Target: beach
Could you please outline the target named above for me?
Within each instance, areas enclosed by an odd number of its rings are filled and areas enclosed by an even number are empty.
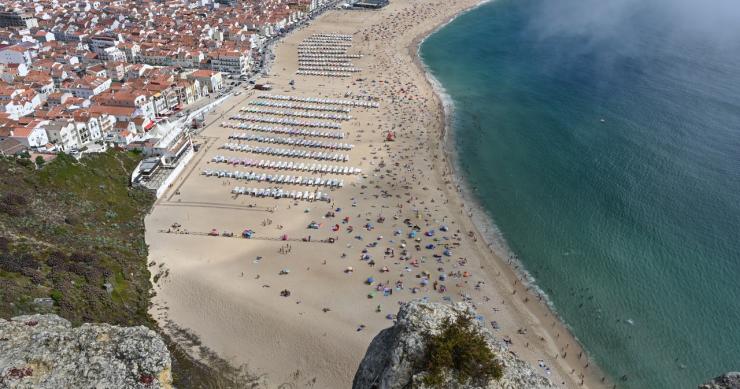
[[[520,280],[520,273],[486,243],[471,218],[478,207],[464,200],[449,160],[444,110],[417,57],[417,46],[424,37],[462,11],[475,6],[477,1],[430,2],[399,0],[378,11],[333,10],[284,38],[275,48],[276,60],[266,81],[274,88],[268,92],[254,90],[231,98],[205,118],[209,125],[192,140],[201,146],[182,175],[160,199],[146,220],[150,269],[155,279],[152,315],[165,330],[169,322],[194,333],[204,345],[235,365],[246,364],[251,372],[264,375],[271,388],[286,383],[301,387],[350,388],[354,373],[372,338],[389,325],[401,302],[416,299],[468,301],[474,305],[488,327],[495,321],[497,338],[509,340],[511,350],[561,387],[611,387],[565,326],[548,308],[545,298]],[[216,162],[214,157],[278,160],[286,158],[221,149],[234,132],[250,132],[227,127],[242,108],[266,94],[378,102],[379,108],[350,107],[351,119],[340,123],[345,142],[355,145],[350,151],[329,151],[349,155],[349,161],[322,163],[360,168],[363,173],[342,176],[342,188],[319,189],[332,197],[329,201],[307,201],[232,194],[234,187],[270,187],[275,186],[201,174],[204,170],[259,171],[270,174],[270,170]],[[348,78],[298,75],[298,45],[314,33],[334,33],[352,35],[350,53],[363,55],[351,62],[362,70]],[[308,190],[299,185],[281,185],[288,190]],[[246,228],[255,233],[250,239],[240,237]],[[388,131],[395,135],[395,141],[387,141]],[[404,246],[410,258],[401,259]],[[236,237],[222,236],[226,230]]]

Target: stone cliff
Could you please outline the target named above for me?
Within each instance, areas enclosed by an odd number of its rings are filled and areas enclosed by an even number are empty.
[[[170,388],[172,380],[170,355],[163,341],[157,333],[145,327],[122,327],[105,324],[84,324],[73,329],[69,321],[55,315],[29,315],[14,317],[9,321],[0,319],[0,389],[13,388]]]
[[[372,341],[355,375],[353,385],[353,389],[389,389],[422,388],[427,387],[423,379],[426,373],[422,367],[430,335],[438,333],[446,320],[454,320],[461,315],[467,314],[475,318],[475,313],[470,306],[460,303],[451,305],[438,303],[428,303],[420,301],[413,301],[401,307],[396,324],[392,327],[381,331]],[[473,322],[494,354],[497,362],[503,367],[503,375],[499,380],[493,379],[486,383],[457,382],[452,374],[448,374],[442,387],[448,388],[470,389],[475,388],[497,389],[502,388],[554,388],[548,379],[538,374],[526,363],[508,351],[505,345],[495,339],[492,333],[474,320]]]

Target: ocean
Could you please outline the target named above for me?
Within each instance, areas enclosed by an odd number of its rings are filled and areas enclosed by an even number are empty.
[[[460,172],[474,196],[496,226],[512,255],[516,255],[590,354],[620,388],[691,388],[724,372],[740,370],[740,27],[737,6],[719,0],[714,10],[710,1],[694,8],[688,1],[496,0],[469,11],[426,39],[420,49],[422,60],[453,102],[452,139]]]

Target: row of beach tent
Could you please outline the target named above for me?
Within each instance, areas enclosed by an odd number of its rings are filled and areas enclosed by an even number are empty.
[[[250,115],[239,115],[231,116],[230,119],[235,120],[259,122],[287,125],[302,126],[306,127],[323,128],[340,129],[342,125],[333,122],[315,121],[307,121],[288,118],[274,118],[248,114]]]
[[[302,54],[323,53],[344,54],[349,50],[350,46],[339,46],[331,44],[315,44],[311,45],[304,45],[298,46],[298,51],[299,55]]]
[[[299,46],[312,45],[327,45],[325,44],[333,45],[346,46],[348,47],[352,45],[351,41],[344,40],[328,39],[314,39],[308,38],[299,43]]]
[[[318,40],[329,40],[348,41],[352,41],[352,35],[348,34],[332,33],[314,33],[303,41]]]
[[[299,59],[299,66],[306,65],[331,65],[343,67],[349,67],[353,66],[351,60],[341,59]]]
[[[346,54],[347,49],[339,48],[322,48],[308,49],[304,49],[298,48],[298,56],[309,54],[307,55],[316,54]]]
[[[347,44],[351,44],[351,35],[349,40],[344,37],[328,36],[309,36],[302,41],[301,44],[312,43],[328,43]]]
[[[258,147],[236,143],[227,143],[221,146],[221,149],[259,154],[264,154],[285,157],[311,159],[332,161],[345,162],[349,161],[349,155],[347,154],[330,153],[324,152],[293,149],[266,147]]]
[[[353,36],[349,34],[329,33],[317,33],[313,34],[304,40],[328,40],[347,41],[351,41]]]
[[[317,44],[324,43],[335,44],[350,45],[352,44],[351,40],[344,39],[333,37],[329,37],[309,36],[303,40],[300,44]]]
[[[228,137],[231,139],[246,141],[254,141],[264,143],[284,144],[287,145],[314,148],[324,148],[334,150],[350,150],[354,148],[354,144],[340,143],[332,143],[309,139],[284,137],[270,137],[261,135],[245,133],[234,133]]]
[[[343,99],[324,98],[314,97],[303,97],[283,95],[273,95],[268,94],[260,96],[260,98],[274,100],[280,100],[302,102],[310,103],[327,104],[341,105],[357,107],[374,108],[378,108],[379,104],[375,102],[367,101]]]
[[[361,173],[361,169],[355,167],[319,164],[314,163],[310,164],[301,162],[287,161],[280,161],[260,160],[237,158],[228,158],[224,156],[214,156],[211,161],[218,163],[225,163],[236,166],[239,165],[269,169],[288,170],[314,172],[319,173],[334,174],[355,175]]]
[[[333,54],[327,53],[304,53],[299,55],[299,61],[302,59],[319,59],[323,58],[330,59],[358,59],[363,57],[359,54],[339,54],[331,53]]]
[[[334,39],[347,40],[351,40],[353,35],[349,34],[345,34],[334,32],[319,32],[313,34],[308,38],[306,39],[321,38]]]
[[[344,72],[324,71],[310,71],[300,70],[295,73],[298,75],[320,76],[335,77],[351,77],[352,75],[353,74]]]
[[[242,112],[271,115],[278,116],[289,116],[316,119],[324,119],[345,121],[350,120],[352,116],[340,113],[328,113],[324,112],[320,113],[315,112],[299,111],[279,110],[271,109],[248,107],[244,107],[239,110]]]
[[[258,100],[253,100],[249,102],[250,105],[263,106],[278,108],[282,108],[299,109],[306,110],[323,111],[332,112],[349,113],[351,109],[347,108],[337,107],[325,105],[316,105],[295,103],[283,102],[266,101]]]
[[[353,45],[351,43],[344,41],[303,41],[302,43],[298,44],[298,48],[323,48],[327,47],[332,48],[338,47],[339,48],[349,48]]]
[[[229,178],[239,179],[249,181],[265,182],[281,184],[301,185],[308,186],[324,186],[334,188],[340,188],[344,186],[344,179],[338,179],[315,177],[309,177],[285,175],[271,174],[256,172],[228,171],[219,170],[204,170],[202,174],[208,177]]]
[[[301,44],[332,43],[336,43],[351,44],[351,37],[348,39],[333,37],[308,37],[301,42]]]
[[[300,65],[298,69],[300,71],[322,71],[345,72],[352,72],[354,73],[362,71],[360,68],[350,67],[341,67],[324,65],[310,66],[304,66]]]
[[[299,59],[299,65],[307,65],[322,64],[339,66],[348,67],[353,66],[351,60],[347,59],[316,59],[310,58],[312,59]]]
[[[249,195],[253,197],[270,197],[278,199],[281,198],[288,198],[297,200],[316,201],[330,201],[330,196],[326,193],[319,192],[299,191],[290,191],[279,188],[255,188],[235,187],[232,191],[233,194]]]
[[[352,40],[352,36],[347,34],[335,34],[330,34],[323,35],[319,34],[314,34],[304,39],[303,42],[310,42],[314,41],[325,42],[349,42]]]
[[[315,130],[299,129],[288,127],[275,127],[249,123],[236,123],[222,122],[222,127],[262,132],[294,135],[303,136],[320,137],[325,138],[340,139],[344,139],[344,133],[340,131],[321,131]]]

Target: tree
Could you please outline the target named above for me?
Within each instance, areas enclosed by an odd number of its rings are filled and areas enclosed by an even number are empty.
[[[42,167],[45,163],[45,159],[41,156],[40,155],[36,157],[35,162],[38,168]]]

